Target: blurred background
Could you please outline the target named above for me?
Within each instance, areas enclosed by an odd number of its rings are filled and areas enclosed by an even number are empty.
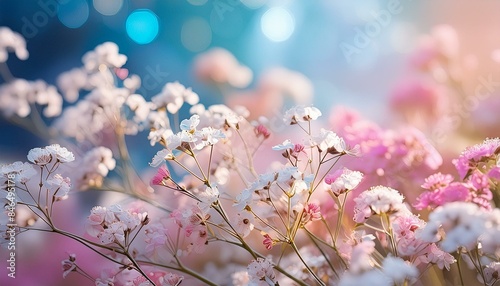
[[[256,102],[272,102],[277,93],[259,94],[266,72],[275,67],[282,67],[305,76],[297,78],[312,87],[312,91],[305,88],[303,92],[312,94],[308,101],[321,109],[328,119],[338,105],[354,109],[367,119],[387,128],[395,128],[407,125],[415,126],[428,136],[443,156],[445,169],[465,146],[480,142],[486,137],[500,136],[499,94],[500,86],[500,2],[495,0],[425,0],[421,1],[399,0],[322,0],[318,1],[260,0],[0,0],[0,26],[6,26],[25,37],[30,55],[24,62],[11,55],[6,63],[14,77],[32,80],[41,79],[54,86],[59,74],[82,65],[81,56],[105,41],[114,41],[128,58],[124,68],[142,78],[143,87],[137,91],[148,100],[160,92],[165,83],[177,81],[194,90],[205,105],[227,102],[237,95],[256,95]],[[254,77],[248,87],[227,89],[204,81],[195,73],[196,58],[214,48],[222,48],[234,55],[240,64],[251,68]],[[24,159],[30,149],[47,143],[0,117],[0,163]],[[132,154],[134,163],[143,170],[157,149],[151,148],[145,134],[131,138],[138,147]],[[52,285],[54,273],[60,281],[60,261],[66,257],[51,257],[44,285]],[[27,269],[49,261],[38,257]],[[285,76],[284,83],[294,85],[294,78]],[[186,115],[189,110],[186,106],[180,112]],[[81,202],[72,201],[76,209]],[[35,243],[36,236],[27,239]]]
[[[387,120],[387,98],[400,80],[413,76],[414,70],[409,67],[409,58],[416,48],[421,35],[429,32],[434,25],[449,24],[457,30],[463,55],[474,54],[480,74],[498,73],[498,65],[491,60],[492,51],[500,47],[500,19],[497,15],[500,3],[492,0],[469,1],[465,0],[415,1],[379,1],[375,0],[347,1],[187,0],[167,1],[141,0],[53,0],[13,1],[1,0],[0,5],[0,26],[7,26],[26,37],[30,58],[25,62],[11,56],[8,65],[15,77],[44,80],[53,85],[58,74],[81,65],[81,57],[85,52],[106,41],[117,42],[120,52],[128,56],[127,69],[143,78],[148,75],[155,80],[140,92],[148,99],[160,91],[164,83],[178,80],[198,93],[203,103],[217,103],[223,100],[218,92],[193,76],[192,64],[196,56],[215,47],[225,48],[254,72],[254,80],[250,86],[255,85],[259,74],[272,67],[281,66],[301,73],[310,79],[314,89],[313,103],[318,106],[346,105],[353,107],[377,121]],[[0,131],[16,132],[20,137],[0,137],[0,149],[15,152],[27,136],[20,130],[12,130],[1,120]]]
[[[80,65],[81,55],[106,41],[117,42],[121,52],[129,57],[126,68],[142,77],[150,74],[165,77],[164,81],[179,81],[199,93],[203,102],[210,103],[220,101],[210,88],[196,80],[192,74],[192,63],[195,56],[214,47],[221,47],[233,53],[241,63],[251,68],[256,75],[269,67],[280,66],[301,72],[312,81],[314,88],[314,103],[318,105],[346,104],[368,112],[385,108],[384,100],[397,80],[409,74],[408,57],[415,50],[419,36],[439,24],[451,24],[459,33],[463,54],[474,53],[478,58],[483,74],[495,69],[490,58],[491,52],[500,46],[499,30],[500,20],[496,13],[500,7],[499,1],[485,0],[471,2],[466,0],[414,1],[380,1],[374,0],[350,1],[335,1],[199,0],[160,1],[148,0],[67,0],[9,1],[1,0],[0,5],[0,26],[7,26],[27,38],[30,57],[26,63],[11,57],[8,63],[14,76],[29,79],[43,79],[52,84],[59,73]],[[147,98],[157,93],[164,84],[151,85],[143,95]],[[355,45],[359,31],[368,33],[367,44]],[[380,21],[377,17],[389,11],[388,20]],[[2,138],[2,148],[6,145]]]

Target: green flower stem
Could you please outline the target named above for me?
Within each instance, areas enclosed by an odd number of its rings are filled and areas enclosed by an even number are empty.
[[[309,272],[314,278],[321,286],[326,286],[326,285],[317,275],[309,266],[305,260],[304,260],[299,251],[294,241],[291,241],[290,246],[291,244],[292,248],[295,252],[306,268]]]

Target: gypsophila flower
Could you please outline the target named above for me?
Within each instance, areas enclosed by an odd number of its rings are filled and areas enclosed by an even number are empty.
[[[349,272],[356,274],[372,269],[374,266],[374,261],[371,256],[375,249],[375,242],[371,240],[366,239],[357,244],[353,246],[351,254]]]
[[[270,235],[269,234],[265,234],[263,235],[264,237],[263,244],[267,250],[271,250],[275,242],[274,241]]]
[[[57,85],[62,92],[65,99],[69,102],[74,102],[78,99],[80,90],[87,88],[89,86],[88,79],[88,75],[86,71],[82,68],[74,68],[66,72],[60,74],[57,79]]]
[[[320,211],[320,207],[318,204],[314,203],[307,203],[303,211],[302,222],[304,225],[309,222],[311,221],[315,221],[320,220],[322,216]]]
[[[170,173],[166,166],[167,165],[162,165],[157,171],[156,175],[152,178],[151,183],[153,185],[165,186],[168,179],[170,179]]]
[[[330,185],[331,191],[337,196],[347,191],[352,190],[358,186],[361,181],[363,177],[363,173],[356,171],[352,171],[346,168],[338,170],[331,174],[328,174],[325,178],[325,182]]]
[[[483,271],[484,276],[484,280],[483,282],[483,278],[480,273],[479,275],[478,273],[478,280],[485,283],[487,285],[494,285],[500,278],[500,262],[491,262],[490,264],[486,265]]]
[[[397,212],[406,208],[403,203],[404,198],[398,191],[388,187],[380,186],[376,186],[367,191],[365,191],[355,198],[354,220],[359,223],[363,222],[371,216],[375,214],[383,214],[381,213],[389,214]]]
[[[27,183],[33,176],[37,174],[36,170],[34,169],[32,164],[25,162],[25,163],[18,161],[8,165],[2,165],[0,169],[0,174],[6,177],[10,174],[14,174],[14,180],[23,184]]]
[[[216,202],[217,202],[220,194],[217,186],[214,186],[210,187],[206,187],[205,191],[199,193],[198,198],[200,199],[199,206],[201,210],[207,212],[210,207]]]
[[[63,278],[66,278],[69,273],[73,271],[76,271],[77,267],[76,262],[75,264],[76,259],[76,255],[74,254],[69,254],[69,258],[62,261],[61,262],[63,270]]]
[[[235,226],[235,229],[242,238],[247,237],[254,228],[254,223],[255,219],[253,214],[247,211],[243,211],[243,212],[237,214],[237,222]]]
[[[71,162],[75,160],[75,158],[72,152],[70,152],[67,148],[63,147],[62,147],[58,144],[51,144],[53,145],[46,146],[45,149],[51,153],[58,161],[62,163],[66,163]]]
[[[70,178],[66,177],[66,178],[63,177],[59,174],[55,174],[53,177],[49,178],[46,182],[48,185],[53,187],[54,191],[54,195],[55,197],[60,199],[66,197],[71,187]]]
[[[342,153],[347,151],[347,148],[343,138],[339,137],[337,134],[332,131],[327,130],[322,128],[319,135],[313,137],[310,143],[310,147],[316,147],[322,152],[326,152],[334,154]]]
[[[418,257],[416,263],[421,262],[425,264],[431,263],[437,265],[439,269],[445,269],[450,270],[451,264],[455,263],[456,259],[450,254],[442,250],[435,244],[431,243],[426,249],[424,254]]]
[[[198,95],[189,88],[187,88],[178,82],[174,82],[172,83],[168,83],[165,85],[160,93],[152,97],[152,102],[159,108],[166,107],[169,112],[173,114],[177,113],[184,103],[185,102],[191,105],[197,104],[199,100]]]
[[[96,46],[94,50],[88,52],[82,57],[82,61],[85,67],[88,71],[95,71],[99,69],[103,66],[109,68],[120,68],[125,64],[127,60],[127,56],[118,53],[118,47],[115,43],[111,42],[106,42],[97,46]]]
[[[163,149],[163,150],[158,151],[155,155],[152,160],[153,161],[148,164],[153,167],[157,167],[164,162],[169,159],[174,157],[173,156],[172,153],[168,150],[167,149]]]
[[[39,166],[43,166],[51,162],[52,158],[50,151],[40,148],[34,148],[29,151],[27,156],[28,160]]]
[[[416,267],[408,262],[398,257],[388,256],[383,260],[382,267],[382,272],[388,277],[392,280],[395,285],[401,285],[405,280],[412,281],[418,277],[419,273]]]
[[[63,101],[61,96],[55,87],[41,80],[33,81],[29,81],[22,79],[16,79],[0,86],[0,109],[6,117],[10,117],[16,115],[23,118],[28,116],[31,112],[31,105],[37,104],[46,106],[43,110],[43,115],[46,117],[54,117],[61,114]]]
[[[462,179],[465,177],[469,171],[476,167],[481,162],[485,162],[486,160],[493,159],[496,161],[496,157],[500,151],[500,138],[496,138],[492,139],[485,139],[482,143],[466,148],[461,154],[458,159],[453,160],[453,163]]]
[[[276,275],[275,275],[272,263],[269,259],[258,258],[254,260],[248,265],[247,270],[250,280],[249,285],[274,285],[276,282]]]
[[[173,273],[168,273],[163,276],[159,278],[159,285],[162,286],[177,286],[181,284],[184,279],[184,277]]]
[[[28,58],[29,54],[26,48],[26,42],[22,35],[18,33],[14,32],[8,27],[0,27],[0,63],[6,62],[8,58],[8,51],[14,51],[16,57],[22,60],[26,60]]]
[[[461,246],[471,249],[476,245],[479,237],[485,230],[485,212],[480,209],[476,204],[464,202],[452,202],[436,208],[429,216],[429,222],[419,234],[422,239],[429,242],[433,242],[440,241],[440,247],[447,252],[452,252]],[[445,232],[444,236],[440,235],[440,231]]]
[[[290,141],[292,140],[286,139],[282,144],[276,145],[272,147],[272,150],[280,151],[281,150],[293,149],[294,148],[294,144]]]
[[[500,234],[500,209],[496,208],[491,211],[484,213],[486,218],[484,222],[486,229],[480,236],[479,239],[483,252],[489,254],[497,256],[495,257],[500,257],[500,242],[498,238]]]
[[[315,120],[322,115],[321,111],[315,107],[310,106],[306,107],[302,106],[296,106],[286,111],[284,115],[284,122],[288,124],[296,124],[299,122],[305,122],[313,120]]]
[[[78,171],[79,182],[80,188],[86,189],[90,186],[100,186],[104,177],[108,175],[109,171],[113,170],[116,166],[116,162],[114,158],[111,150],[105,147],[100,146],[92,149],[86,153],[83,159],[83,166]]]
[[[342,276],[339,282],[338,286],[357,286],[361,285],[380,286],[392,286],[394,285],[390,278],[386,276],[383,272],[377,269],[374,269],[358,274],[347,273]]]

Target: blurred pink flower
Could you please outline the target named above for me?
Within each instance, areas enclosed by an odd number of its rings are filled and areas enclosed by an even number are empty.
[[[252,80],[252,72],[249,68],[238,63],[237,59],[227,50],[220,48],[214,48],[197,56],[194,63],[194,71],[197,77],[201,80],[218,84],[227,84],[239,88],[243,88],[249,85]]]
[[[445,111],[447,99],[444,88],[442,88],[434,83],[430,83],[417,79],[407,79],[396,85],[391,94],[390,99],[390,105],[392,110],[404,116],[407,122],[417,127],[424,128],[439,119]]]

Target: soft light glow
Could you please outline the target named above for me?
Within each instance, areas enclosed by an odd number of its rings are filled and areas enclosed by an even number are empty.
[[[261,28],[264,35],[272,41],[281,42],[286,40],[293,34],[295,27],[295,22],[293,17],[289,11],[281,7],[274,7],[265,12],[261,19]]]
[[[184,47],[193,52],[199,52],[204,50],[209,47],[212,39],[212,31],[207,21],[202,18],[193,18],[186,21],[183,25],[181,31],[181,41]]]
[[[57,14],[58,18],[62,24],[69,28],[75,29],[81,27],[87,20],[89,16],[89,6],[86,0],[71,0],[64,4],[58,5]]]
[[[247,8],[252,9],[256,9],[261,7],[267,3],[269,1],[265,0],[240,0]]]
[[[158,34],[159,30],[159,22],[157,16],[151,10],[145,9],[139,9],[141,10],[136,10],[129,15],[126,21],[126,30],[129,37],[134,41],[139,44],[147,44],[151,42],[155,39]]]
[[[198,6],[204,5],[208,0],[187,0],[191,5]]]
[[[395,51],[401,53],[410,53],[414,48],[417,45],[416,40],[418,37],[418,32],[415,26],[409,23],[402,22],[394,25],[390,35],[390,42]]]
[[[123,0],[93,0],[93,5],[96,10],[101,14],[107,16],[111,16],[116,14],[119,12],[123,5]]]

